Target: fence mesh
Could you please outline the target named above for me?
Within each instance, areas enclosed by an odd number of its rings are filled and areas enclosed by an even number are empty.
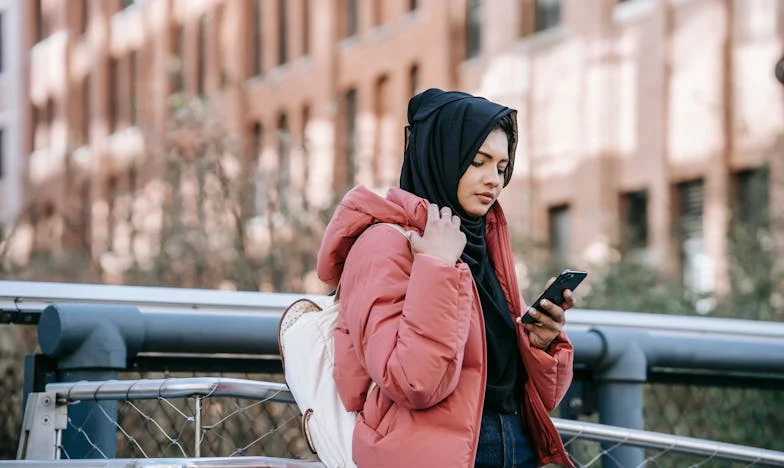
[[[784,429],[784,392],[778,389],[730,388],[707,387],[694,385],[650,384],[644,387],[644,413],[645,429],[651,431],[706,439],[779,451],[784,451],[784,438],[781,434]]]
[[[301,431],[299,413],[295,405],[281,403],[221,397],[210,397],[197,400],[193,398],[119,401],[116,420],[117,458],[220,456],[267,456],[311,460],[316,459],[308,448]],[[784,451],[784,438],[780,437],[784,424],[784,391],[772,390],[706,387],[691,385],[649,384],[644,386],[644,410],[645,430],[694,437],[780,451]],[[0,412],[0,428],[11,437],[0,437],[0,459],[13,459],[16,453],[21,419],[21,367],[5,366],[0,384],[0,403],[6,410]],[[704,466],[731,467],[752,465],[686,455],[672,451],[647,450],[645,455],[649,466]],[[578,438],[565,441],[578,466],[601,467],[606,452],[598,442]],[[124,372],[119,379],[197,377],[218,376],[263,381],[282,382],[282,376],[274,374],[145,373]],[[98,408],[91,415],[91,419],[112,417]],[[200,407],[201,430],[197,432],[197,403]],[[598,423],[598,417],[593,415],[582,419]],[[201,442],[196,446],[197,436]],[[81,430],[71,425],[72,430]]]
[[[267,456],[307,460],[315,460],[301,433],[299,413],[295,405],[283,403],[207,395],[202,397],[176,398],[160,398],[153,400],[120,401],[116,419],[98,406],[89,417],[111,418],[117,430],[117,454],[110,458],[128,458],[163,457],[172,458],[246,456]],[[767,397],[777,392],[744,389],[740,390],[664,385],[647,385],[646,390],[646,425],[671,423],[669,407],[675,405],[671,397],[688,395],[696,404],[709,395],[716,398],[725,396],[733,402],[741,402],[744,397]],[[673,447],[667,450],[645,449],[644,465],[650,467],[718,467],[767,466],[762,464],[734,462],[715,456],[692,455],[683,453]],[[565,444],[576,466],[599,468],[614,460],[614,448],[631,445],[625,442],[597,442],[584,435],[564,437]],[[281,381],[280,376],[267,374],[243,375],[230,374],[222,377],[248,378],[263,381]],[[677,429],[683,429],[678,423],[686,419],[709,424],[714,416],[687,414],[675,419]],[[172,374],[140,374],[136,373],[125,378],[172,378]],[[79,431],[93,448],[98,448],[80,428],[71,424],[70,429]],[[754,441],[746,445],[775,449],[777,444],[768,447]],[[594,415],[585,419],[597,423],[598,417]],[[687,435],[710,439],[717,439],[692,433]],[[694,432],[701,430],[702,426],[686,428]],[[707,409],[714,400],[709,399],[704,405]],[[660,418],[653,417],[655,411],[661,411]],[[194,375],[177,374],[181,377],[190,377]],[[666,434],[674,431],[662,430]],[[64,451],[63,459],[69,455]]]
[[[108,418],[117,429],[117,453],[112,457],[97,452],[97,446],[82,429],[69,422],[69,429],[79,432],[86,443],[96,449],[95,455],[104,458],[167,458],[261,456],[310,460],[317,460],[308,447],[301,430],[299,409],[295,405],[284,403],[209,395],[201,397],[175,398],[160,398],[152,400],[119,400],[116,415],[97,406],[87,418]],[[282,376],[273,374],[230,374],[206,375],[199,373],[199,377],[223,377],[282,383]],[[120,379],[149,379],[195,377],[196,373],[124,373]]]
[[[723,468],[762,467],[767,465],[755,463],[735,462],[721,459],[717,457],[680,453],[673,450],[658,450],[646,449],[642,466],[649,468],[684,468],[688,467]],[[608,443],[603,444],[599,442],[578,437],[564,439],[565,446],[574,464],[579,468],[601,468],[609,465],[616,466],[622,466],[612,454],[612,449],[624,444]]]

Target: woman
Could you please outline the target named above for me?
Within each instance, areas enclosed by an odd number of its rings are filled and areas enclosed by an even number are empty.
[[[409,127],[399,189],[391,189],[385,199],[360,186],[346,194],[328,225],[318,257],[318,276],[332,287],[341,284],[341,307],[335,338],[335,377],[341,399],[348,410],[360,412],[353,440],[353,458],[359,467],[381,466],[402,467],[539,466],[549,464],[572,466],[548,414],[559,403],[572,379],[573,349],[563,330],[564,310],[574,305],[570,291],[565,293],[567,304],[545,306],[553,319],[537,313],[538,326],[519,323],[524,307],[516,280],[507,223],[496,198],[511,178],[517,137],[514,110],[468,94],[430,89],[411,99],[408,110]],[[377,223],[394,223],[406,229],[408,240],[392,226]]]

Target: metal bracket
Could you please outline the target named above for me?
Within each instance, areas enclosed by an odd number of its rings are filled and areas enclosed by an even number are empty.
[[[42,392],[38,393],[30,393],[25,410],[17,455],[17,460],[55,460],[60,458],[61,438],[62,432],[67,426],[67,404],[63,403],[58,404],[55,392]]]

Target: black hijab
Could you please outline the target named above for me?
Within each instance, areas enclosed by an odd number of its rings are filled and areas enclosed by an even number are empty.
[[[460,259],[469,266],[480,296],[485,322],[488,349],[486,407],[499,411],[513,411],[517,409],[519,371],[521,367],[514,328],[508,305],[487,250],[485,237],[486,217],[471,216],[461,207],[457,195],[458,183],[487,137],[503,117],[517,112],[513,109],[461,92],[447,92],[437,89],[429,89],[411,98],[409,102],[405,152],[399,187],[442,207],[447,206],[461,219],[461,229],[467,237],[467,243]],[[517,135],[516,128],[509,144],[509,164],[505,175],[504,186],[508,183],[512,174]]]

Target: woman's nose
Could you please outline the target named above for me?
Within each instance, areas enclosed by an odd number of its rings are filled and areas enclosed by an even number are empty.
[[[492,185],[493,187],[497,187],[501,182],[501,176],[495,168],[491,170],[486,172],[484,179],[484,183]]]

